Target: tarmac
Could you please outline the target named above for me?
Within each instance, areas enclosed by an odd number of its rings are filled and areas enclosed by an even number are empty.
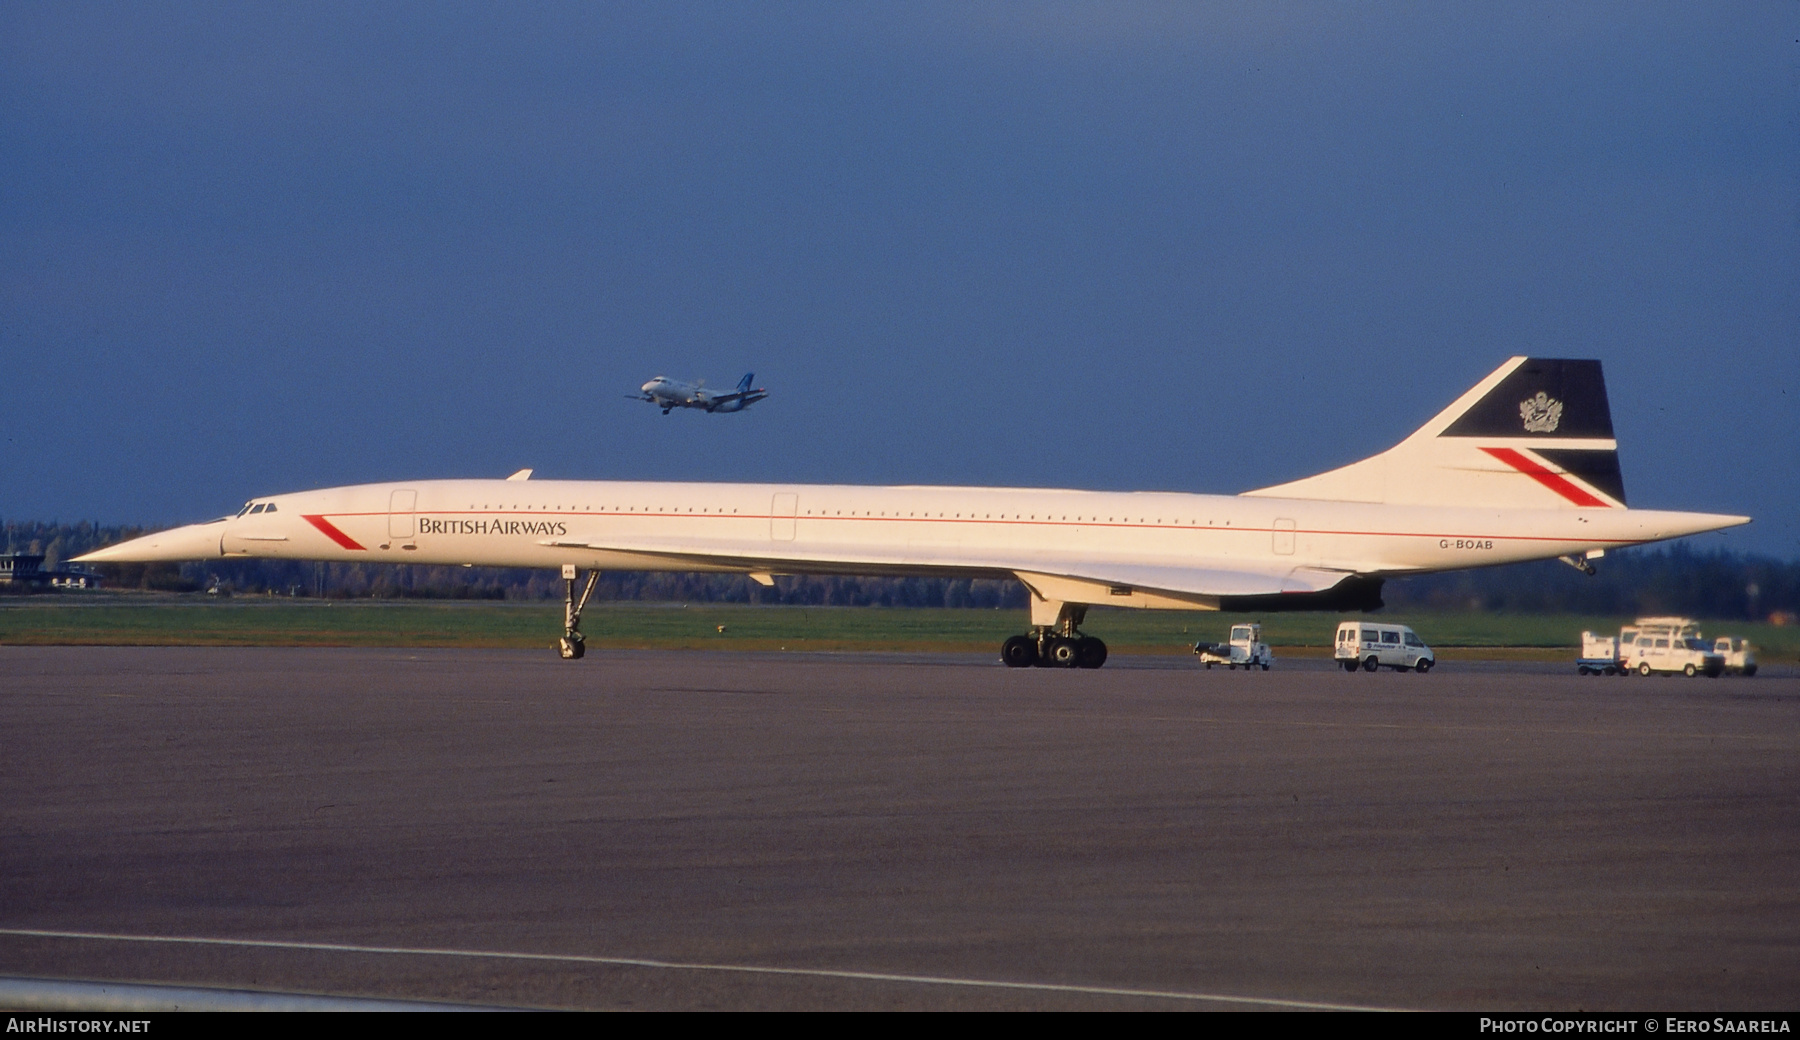
[[[509,1007],[624,1009],[1175,1009],[1792,1010],[1800,1002],[1800,677],[1785,667],[1748,679],[1578,677],[1569,667],[1443,663],[1429,675],[1341,673],[1322,661],[1279,660],[1270,672],[1206,671],[1191,659],[1116,657],[1101,671],[1010,670],[979,656],[594,651],[577,663],[540,651],[0,647],[0,977],[222,992]]]

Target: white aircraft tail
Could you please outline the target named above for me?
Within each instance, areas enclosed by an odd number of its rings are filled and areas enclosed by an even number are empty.
[[[1600,361],[1513,357],[1397,446],[1370,458],[1295,482],[1244,492],[1248,496],[1365,502],[1399,505],[1529,508],[1625,508],[1625,495]]]

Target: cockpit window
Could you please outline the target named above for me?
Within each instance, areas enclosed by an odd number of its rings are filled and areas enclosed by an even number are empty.
[[[247,501],[235,516],[240,517],[245,515],[251,510],[253,503]]]
[[[264,512],[266,506],[259,504],[253,507],[250,511],[251,515],[255,515]]]
[[[272,502],[267,504],[265,512],[272,513],[278,510],[275,503]]]

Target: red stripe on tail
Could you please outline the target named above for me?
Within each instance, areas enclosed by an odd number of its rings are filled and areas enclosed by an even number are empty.
[[[366,547],[361,545],[327,520],[323,515],[303,515],[302,518],[307,521],[333,541],[345,549],[359,551],[366,551]]]
[[[1503,448],[1483,447],[1482,450],[1517,470],[1529,476],[1576,505],[1584,507],[1608,507],[1607,503],[1573,483],[1560,474],[1555,473],[1515,450]]]

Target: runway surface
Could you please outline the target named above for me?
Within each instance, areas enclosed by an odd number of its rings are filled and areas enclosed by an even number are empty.
[[[1800,1000],[1800,679],[1583,678],[1561,669],[1444,664],[1432,675],[1348,675],[1299,661],[1266,672],[1205,671],[1183,658],[1119,658],[1100,671],[1008,670],[978,658],[605,652],[568,664],[547,652],[0,647],[0,975],[547,1008],[1213,1008],[1337,1006],[1480,1009],[1789,1010]]]

